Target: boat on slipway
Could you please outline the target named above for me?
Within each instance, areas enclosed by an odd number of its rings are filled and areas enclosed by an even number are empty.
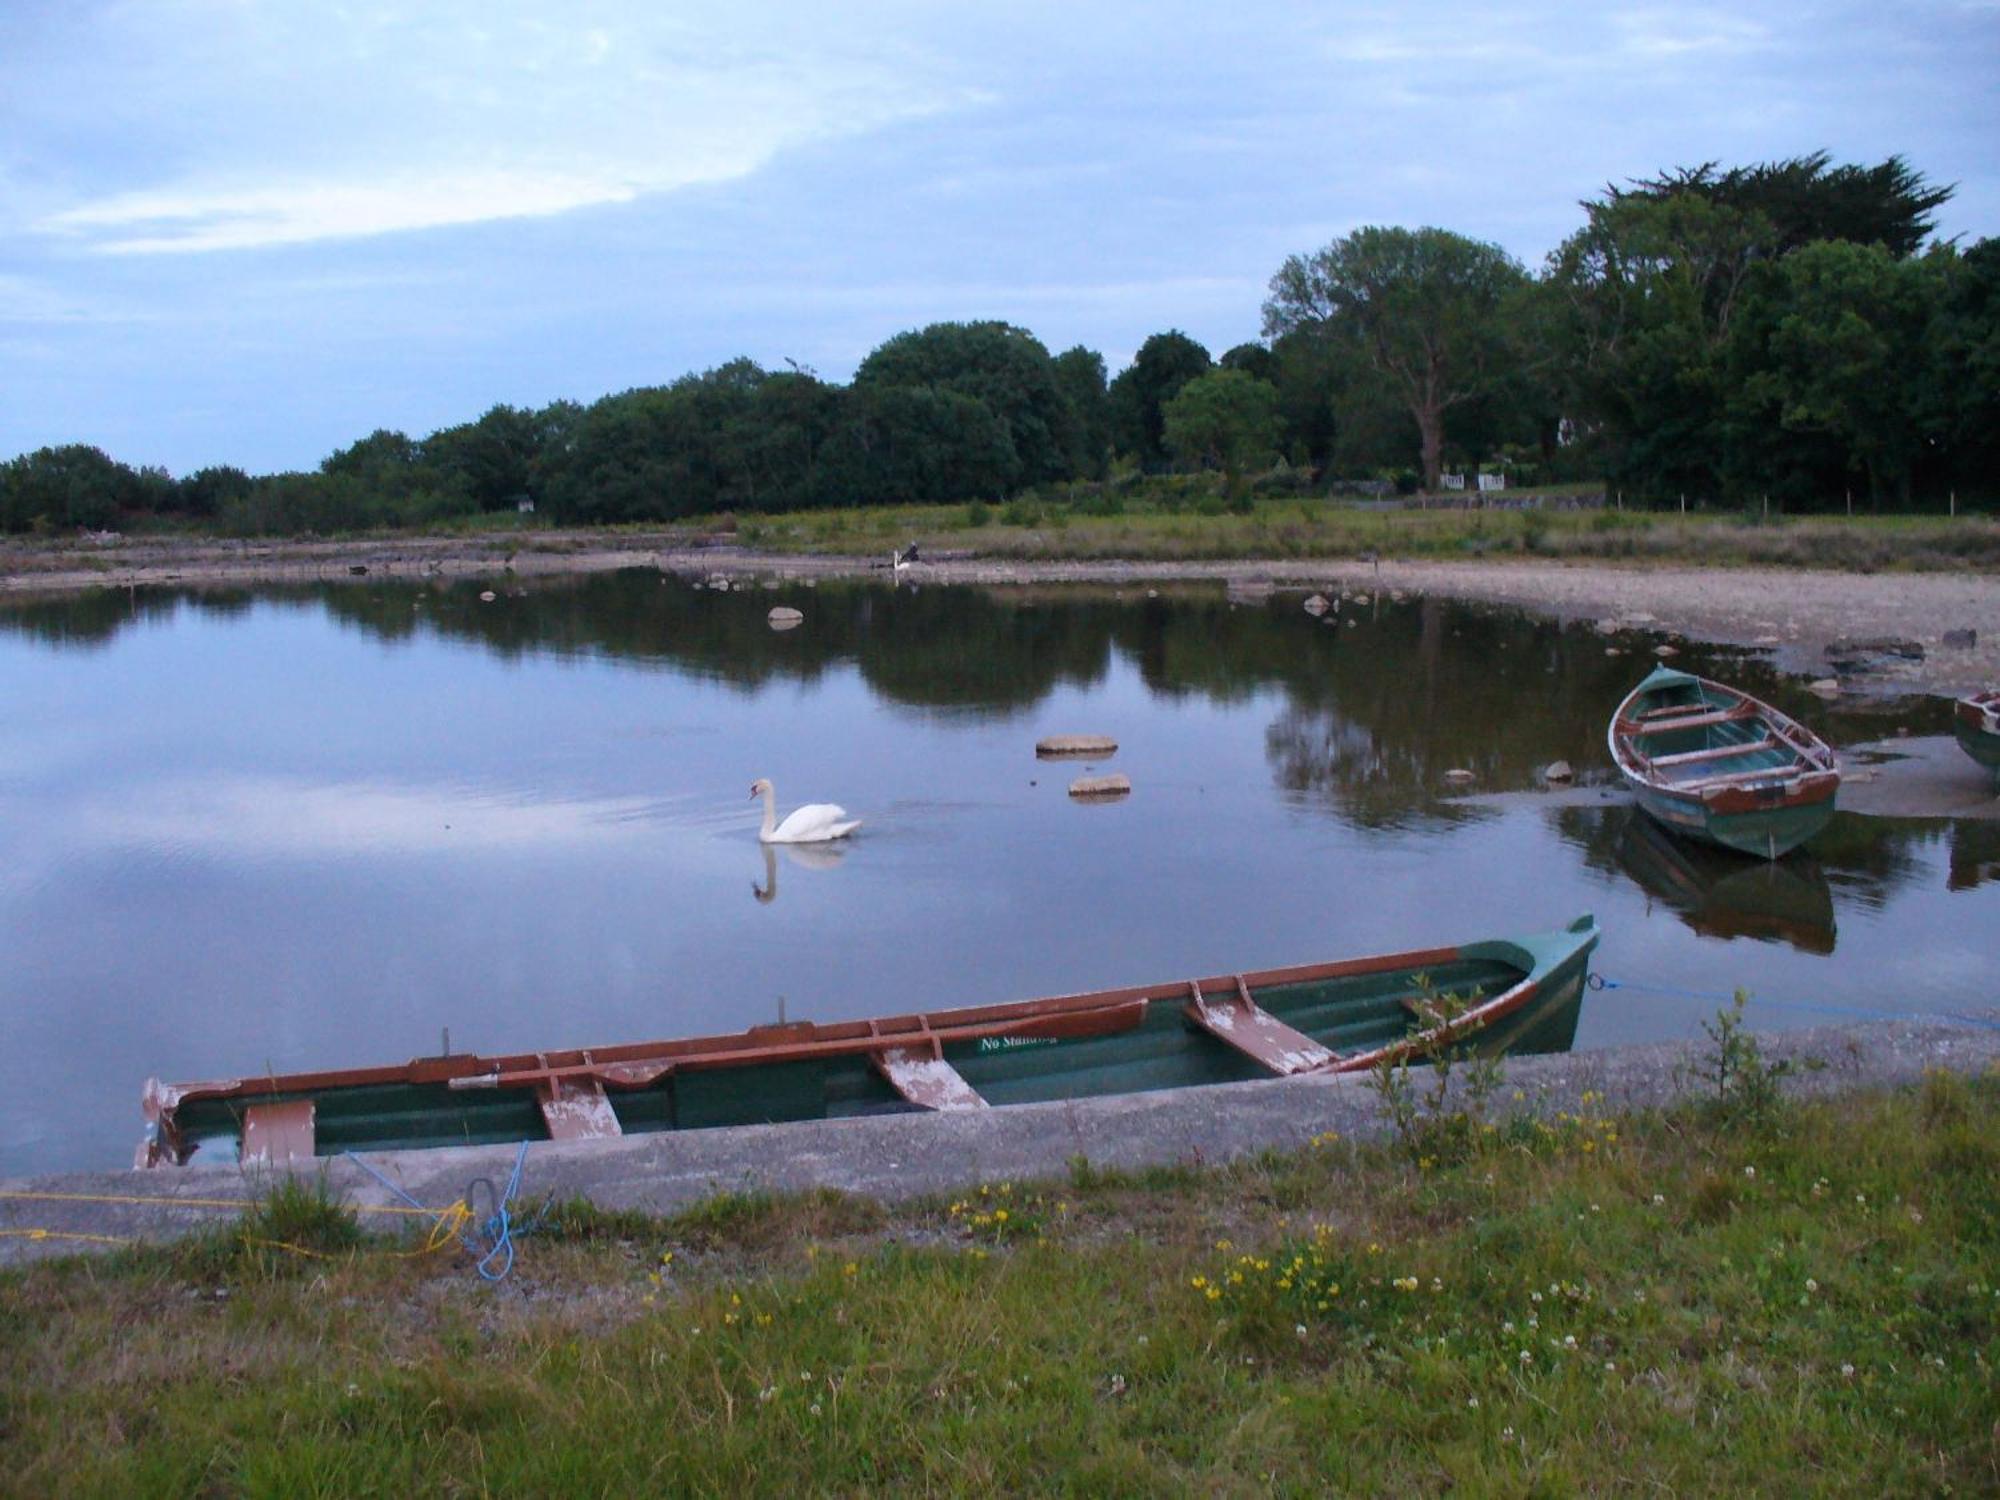
[[[149,1080],[142,1099],[147,1124],[136,1165],[163,1167],[216,1157],[272,1166],[344,1153],[549,1140],[560,1141],[914,1110],[956,1111],[1314,1073],[1351,1073],[1456,1047],[1483,1053],[1565,1051],[1572,1044],[1597,926],[1587,915],[1554,933],[1006,1003],[849,1021],[780,1023],[728,1035],[503,1056],[445,1054],[388,1066],[174,1084]]]
[[[1777,859],[1819,832],[1832,816],[1841,776],[1834,752],[1824,741],[1787,715],[1738,689],[1660,666],[1629,694],[1613,715],[1607,736],[1612,758],[1643,810],[1673,832],[1759,857]]]

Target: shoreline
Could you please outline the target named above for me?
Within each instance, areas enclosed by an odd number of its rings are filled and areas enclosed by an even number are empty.
[[[1109,1172],[1226,1166],[1266,1151],[1306,1149],[1329,1132],[1350,1142],[1387,1141],[1396,1133],[1376,1087],[1365,1074],[1309,1074],[963,1112],[918,1112],[532,1144],[524,1158],[533,1192],[559,1200],[584,1199],[600,1210],[661,1215],[688,1209],[718,1195],[838,1192],[892,1204],[951,1194],[979,1181],[1059,1181],[1080,1157]],[[286,1175],[317,1177],[365,1212],[397,1214],[397,1192],[422,1203],[448,1203],[472,1176],[505,1181],[518,1158],[516,1145],[480,1145],[374,1153],[374,1171],[358,1157],[319,1157],[308,1167],[255,1168],[222,1160],[161,1169],[60,1172],[0,1180],[0,1269],[143,1242],[167,1242],[235,1218],[251,1196]],[[1826,1098],[1916,1085],[1936,1069],[1976,1078],[2000,1069],[2000,1010],[1943,1016],[1920,1014],[1759,1034],[1763,1058],[1795,1068],[1785,1092],[1797,1098]],[[1666,1109],[1689,1098],[1686,1079],[1705,1043],[1675,1040],[1505,1059],[1507,1082],[1535,1118]]]
[[[1562,621],[1600,621],[1708,643],[1767,651],[1782,670],[1820,679],[1836,675],[1827,647],[1839,640],[1892,638],[1922,647],[1921,661],[1891,655],[1840,681],[1845,691],[1923,693],[1954,697],[2000,685],[2000,576],[1969,572],[1864,573],[1743,567],[1654,566],[1539,560],[1244,559],[1217,561],[1024,560],[953,556],[917,563],[904,574],[905,582],[1003,587],[1013,585],[1211,583],[1313,589],[1380,590],[1531,610]],[[679,575],[772,578],[869,578],[883,571],[879,560],[849,555],[776,553],[709,543],[680,530],[601,536],[544,530],[500,536],[285,542],[124,540],[106,547],[0,549],[0,600],[79,593],[106,588],[237,586],[263,583],[421,581],[490,577],[549,578],[648,566]],[[1971,647],[1946,646],[1947,633],[1973,631]]]

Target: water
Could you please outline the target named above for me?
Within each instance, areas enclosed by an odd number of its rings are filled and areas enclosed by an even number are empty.
[[[1805,1005],[1924,1013],[1989,1004],[2000,909],[2000,830],[1847,816],[1775,872],[1654,838],[1610,787],[1601,727],[1651,657],[1515,613],[1376,599],[1318,623],[1291,593],[1232,605],[1220,591],[920,590],[853,585],[716,592],[638,572],[505,590],[488,604],[476,583],[200,593],[121,591],[0,610],[0,1175],[126,1163],[139,1135],[141,1083],[384,1062],[440,1050],[532,1050],[959,1005],[1548,929],[1594,909],[1606,931],[1597,966],[1616,980],[1705,993],[1751,988],[1753,1023],[1771,1029],[1831,1019]],[[1676,663],[1739,681],[1841,741],[1945,726],[1938,705],[1842,721],[1753,658],[1690,650]],[[1624,987],[1588,997],[1578,1046],[1693,1035],[1714,1000]],[[782,805],[837,800],[867,821],[850,847],[764,852],[748,786],[770,776]],[[1445,769],[1471,767],[1483,790],[1525,789],[1557,757],[1607,786],[1592,805],[1486,807],[1438,800]],[[1073,803],[1065,786],[1083,767],[1034,760],[1039,736],[1111,733],[1136,791],[1112,806]],[[803,628],[776,634],[764,619],[779,602],[805,611]]]

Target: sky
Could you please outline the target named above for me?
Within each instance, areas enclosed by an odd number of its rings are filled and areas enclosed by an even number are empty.
[[[1937,226],[1967,243],[2000,230],[2000,0],[1756,4],[1348,3],[855,0],[851,3],[445,0],[395,6],[366,0],[0,0],[0,457],[71,441],[180,474],[221,462],[260,472],[307,467],[378,427],[422,435],[502,404],[584,401],[743,357],[843,380],[888,336],[938,320],[1007,319],[1056,350],[1087,344],[1117,372],[1149,333],[1179,327],[1218,352],[1259,335],[1261,303],[1277,266],[1363,224],[1437,225],[1500,244],[1532,268],[1582,222],[1578,203],[1607,184],[1711,160],[1733,165],[1828,150],[1838,163],[1902,156],[1935,183],[1958,185]]]

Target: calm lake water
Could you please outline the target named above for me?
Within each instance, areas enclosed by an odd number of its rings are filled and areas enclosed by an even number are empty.
[[[850,585],[715,592],[647,571],[510,588],[483,604],[478,583],[224,592],[123,591],[0,609],[0,1174],[125,1164],[139,1135],[142,1082],[395,1061],[439,1050],[529,1050],[998,1000],[1549,929],[1594,910],[1606,932],[1596,967],[1627,986],[1587,997],[1577,1045],[1691,1036],[1717,1002],[1686,993],[1750,988],[1757,1027],[1815,1024],[1840,1012],[1929,1012],[1990,1004],[2000,922],[2000,829],[1842,816],[1802,854],[1773,867],[1704,853],[1655,834],[1610,787],[1601,727],[1651,659],[1641,638],[1613,658],[1597,634],[1497,611],[1380,599],[1316,622],[1294,592],[1232,604],[1221,591],[985,591]],[[1768,695],[1839,742],[1946,725],[1940,705],[1843,720],[1750,657],[1690,650],[1678,662]],[[866,822],[849,846],[765,854],[748,786],[770,776],[782,805],[838,800]],[[1116,805],[1080,805],[1065,794],[1079,766],[1035,761],[1036,738],[1066,732],[1114,734],[1135,793]],[[1472,767],[1483,790],[1528,789],[1557,757],[1607,788],[1595,805],[1479,807],[1440,801],[1447,768]],[[773,633],[765,613],[782,602],[806,613],[802,629]]]

